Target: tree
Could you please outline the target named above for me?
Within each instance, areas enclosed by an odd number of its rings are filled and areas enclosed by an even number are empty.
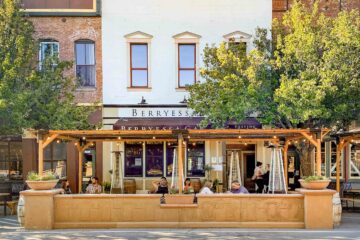
[[[78,107],[74,99],[74,92],[76,85],[76,81],[65,74],[66,70],[72,67],[72,62],[60,61],[57,56],[50,56],[46,58],[42,64],[41,70],[38,68],[37,59],[38,44],[33,37],[34,29],[32,24],[20,10],[18,6],[18,2],[11,0],[4,0],[0,6],[0,122],[0,134],[21,134],[25,128],[39,129],[85,129],[94,128],[95,126],[88,123],[88,117],[96,109],[93,107]]]
[[[26,102],[25,83],[27,78],[32,72],[34,68],[33,61],[35,55],[36,44],[32,36],[34,30],[32,25],[19,10],[18,5],[12,0],[4,0],[0,7],[0,124],[0,133],[12,134],[21,132],[22,128],[27,125],[24,117],[27,113],[25,102]]]
[[[304,127],[326,127],[335,129],[347,128],[352,121],[360,119],[360,55],[360,19],[358,9],[350,12],[344,11],[334,18],[327,17],[319,12],[317,2],[313,6],[311,10],[298,1],[294,2],[290,11],[286,13],[282,19],[273,23],[273,42],[266,38],[266,30],[258,29],[254,42],[255,48],[248,56],[240,56],[224,43],[218,47],[204,48],[204,60],[205,66],[200,71],[201,75],[206,81],[189,87],[190,95],[189,105],[197,113],[204,116],[210,121],[221,127],[226,120],[231,119],[242,120],[251,113],[257,113],[260,121],[266,124],[285,128]],[[302,161],[302,173],[307,176],[312,174],[310,158],[313,147],[308,141],[301,141],[296,145]]]

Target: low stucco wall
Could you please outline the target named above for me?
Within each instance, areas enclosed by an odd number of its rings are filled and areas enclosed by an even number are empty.
[[[80,228],[141,228],[145,227],[158,228],[175,228],[180,227],[193,228],[206,227],[221,228],[225,227],[290,228],[332,228],[332,191],[323,191],[313,192],[308,197],[307,190],[302,191],[298,194],[278,194],[274,195],[268,194],[254,194],[234,195],[222,194],[197,196],[197,204],[180,204],[194,197],[188,195],[184,196],[172,195],[166,198],[166,204],[160,204],[160,195],[125,195],[121,194],[111,195],[107,194],[93,195],[59,195],[58,190],[46,191],[30,191],[21,192],[25,200],[25,229]],[[45,217],[41,213],[45,213],[49,217]]]

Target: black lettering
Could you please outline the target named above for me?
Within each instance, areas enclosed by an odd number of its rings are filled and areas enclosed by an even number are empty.
[[[182,111],[180,109],[178,112],[179,117],[183,116],[182,115]]]
[[[185,116],[188,117],[189,117],[189,113],[187,109],[185,112]]]
[[[141,112],[142,117],[145,117],[145,111],[143,109]]]
[[[161,113],[158,109],[158,111],[156,111],[156,115],[157,117],[161,117]]]
[[[175,110],[172,110],[172,116],[175,117]]]
[[[132,109],[132,115],[133,117],[137,116],[137,110],[136,109]]]
[[[169,116],[168,115],[169,110],[164,110],[165,116]]]
[[[150,116],[153,117],[153,113],[152,110],[149,110],[149,118]]]

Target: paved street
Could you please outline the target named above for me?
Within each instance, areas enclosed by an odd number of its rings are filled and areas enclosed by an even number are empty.
[[[0,217],[0,239],[50,239],[62,240],[71,239],[118,239],[122,240],[131,239],[135,239],[139,240],[146,239],[159,239],[163,240],[170,239],[232,239],[247,239],[251,240],[270,239],[344,239],[348,240],[356,239],[360,240],[360,213],[344,213],[343,220],[342,226],[331,231],[321,231],[270,229],[204,229],[151,229],[119,229],[83,230],[64,230],[42,231],[26,231],[18,225],[16,218],[14,216],[8,217]]]

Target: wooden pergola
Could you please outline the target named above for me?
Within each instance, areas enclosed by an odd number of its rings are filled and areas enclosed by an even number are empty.
[[[240,143],[255,143],[261,141],[269,141],[270,143],[277,144],[283,143],[283,153],[284,159],[287,159],[288,146],[300,139],[305,139],[315,146],[316,150],[316,171],[317,175],[321,175],[321,142],[323,138],[330,131],[327,129],[198,129],[176,130],[163,130],[160,129],[156,130],[59,130],[37,131],[38,139],[39,156],[38,171],[42,175],[44,168],[44,157],[43,153],[46,146],[56,140],[74,141],[78,151],[79,160],[78,164],[79,168],[78,178],[79,182],[79,192],[82,188],[82,170],[83,152],[92,145],[97,142],[137,142],[141,141],[152,142],[164,141],[177,142],[178,146],[178,169],[183,169],[184,159],[184,142],[201,141],[226,141]],[[179,192],[182,192],[182,184],[183,180],[182,171],[179,172]],[[284,161],[285,175],[287,183],[287,177],[288,161]]]
[[[341,153],[344,148],[344,147],[353,142],[356,141],[360,140],[360,130],[356,130],[354,131],[349,131],[335,134],[334,136],[337,138],[336,159],[336,188],[337,192],[340,192],[340,167]]]

